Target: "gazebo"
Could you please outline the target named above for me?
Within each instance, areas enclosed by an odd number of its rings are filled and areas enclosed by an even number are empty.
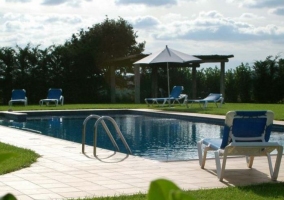
[[[192,97],[196,99],[196,71],[197,67],[200,67],[200,64],[205,63],[220,63],[220,92],[224,97],[225,95],[225,62],[229,62],[229,58],[233,58],[235,56],[231,55],[192,55],[202,60],[197,63],[195,63],[197,62],[191,63],[186,67],[191,67],[192,69]],[[135,80],[135,103],[140,103],[140,70],[139,70],[141,66],[140,65],[136,65],[134,66]]]
[[[197,69],[201,64],[206,63],[220,63],[220,92],[224,97],[225,95],[225,62],[229,62],[229,58],[233,58],[235,56],[233,55],[192,55],[194,56],[201,59],[201,61],[192,63],[188,63],[190,64],[185,66],[187,67],[191,67],[192,69],[192,98],[196,98],[196,73]],[[142,65],[134,65],[134,71],[135,77],[134,75],[135,95],[135,103],[141,103],[140,100],[140,67],[142,67]],[[148,54],[139,54],[113,60],[112,59],[112,63],[116,63],[116,67],[119,63],[133,63],[144,57],[148,56]],[[113,65],[111,68],[111,78],[110,82],[111,88],[111,102],[115,104],[115,68]]]

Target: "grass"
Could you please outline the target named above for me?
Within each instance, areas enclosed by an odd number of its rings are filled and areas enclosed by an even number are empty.
[[[145,109],[147,108],[152,109],[156,109],[168,111],[186,112],[193,113],[200,113],[209,114],[224,115],[231,110],[272,110],[275,115],[274,119],[284,121],[284,108],[283,104],[260,104],[238,103],[229,103],[223,104],[221,108],[217,108],[213,103],[210,103],[207,109],[200,108],[199,104],[194,104],[188,108],[186,106],[182,106],[176,105],[173,107],[163,106],[165,107],[159,107],[155,105],[149,107],[145,104],[66,104],[63,106],[47,106],[31,105],[25,106],[21,105],[9,106],[0,106],[0,111],[6,111],[10,109],[14,111],[35,110],[64,110],[87,109]]]
[[[275,114],[275,119],[284,121],[284,106],[281,104],[252,104],[230,103],[226,103],[220,108],[216,108],[214,104],[209,104],[209,108],[205,109],[200,108],[198,104],[195,104],[188,108],[176,105],[172,107],[167,106],[163,107],[154,106],[148,107],[144,104],[67,104],[63,106],[46,106],[32,105],[24,106],[18,105],[10,107],[11,106],[0,106],[0,111],[6,111],[11,108],[14,111],[37,110],[64,110],[87,109],[139,109],[143,108],[156,109],[168,111],[198,113],[224,115],[230,110],[272,110]],[[245,186],[214,189],[206,189],[187,191],[197,199],[202,200],[208,199],[213,200],[227,199],[234,200],[244,199],[257,200],[276,200],[284,199],[284,183],[262,183],[264,184]],[[0,153],[8,153],[8,154],[12,152],[13,156],[0,163],[0,174],[8,173],[24,167],[28,167],[32,163],[40,156],[29,150],[23,149],[0,143]],[[147,200],[147,194],[135,194],[133,195],[123,195],[111,197],[85,198],[79,199],[90,200]]]
[[[26,149],[21,148],[6,144],[0,142],[0,175],[8,173],[24,168],[29,167],[32,163],[36,162],[36,161],[39,156],[38,154],[37,154],[33,151]]]
[[[218,189],[212,189],[202,190],[190,191],[190,192],[196,199],[201,200],[205,199],[216,200],[224,199],[237,200],[241,199],[260,200],[277,200],[284,199],[284,183],[263,183],[263,184],[235,187],[230,187]]]
[[[194,190],[190,191],[185,191],[193,196],[197,200],[208,200],[206,199],[215,200],[228,200],[226,199],[235,200],[245,199],[256,200],[280,200],[284,199],[284,183],[262,183],[264,184],[251,185],[247,186],[229,187],[225,188],[207,189]],[[82,198],[85,200],[147,200],[147,194],[135,194],[133,195],[125,195],[110,197]]]

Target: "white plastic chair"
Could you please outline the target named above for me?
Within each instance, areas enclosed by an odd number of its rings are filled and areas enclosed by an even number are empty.
[[[149,108],[150,105],[157,104],[158,106],[162,105],[163,107],[167,102],[170,105],[174,103],[175,101],[179,102],[181,93],[183,90],[183,86],[174,86],[169,97],[152,98],[145,98],[145,101]],[[183,98],[185,97],[184,95]]]
[[[204,168],[208,151],[214,151],[216,165],[217,175],[220,181],[222,181],[225,173],[226,162],[228,156],[242,155],[246,156],[247,165],[250,169],[253,164],[254,156],[267,156],[270,172],[271,180],[277,180],[283,152],[283,146],[276,142],[267,142],[269,141],[274,115],[273,111],[229,111],[226,115],[223,138],[222,139],[210,138],[203,139],[197,143],[198,149],[199,163],[202,169]],[[273,150],[277,150],[277,154],[275,164],[273,168],[270,155]],[[223,161],[221,166],[221,157],[223,157]]]
[[[193,103],[199,103],[200,107],[207,108],[209,102],[210,103],[215,103],[216,105],[216,107],[221,107],[224,101],[224,97],[223,99],[222,94],[216,93],[210,93],[206,98],[202,99],[190,99],[186,101],[186,105],[188,109],[188,102],[191,102],[191,107]]]

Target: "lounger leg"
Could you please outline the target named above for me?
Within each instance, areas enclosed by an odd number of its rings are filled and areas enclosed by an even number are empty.
[[[188,95],[185,95],[185,97],[183,103],[184,105],[187,101]]]
[[[217,176],[220,180],[221,172],[221,163],[219,153],[220,152],[216,151],[214,152],[215,156],[216,168],[217,174]]]
[[[164,106],[166,104],[167,100],[166,99],[164,100],[162,105]],[[169,103],[169,102],[168,101],[168,103]]]
[[[197,143],[198,151],[199,163],[202,169],[204,168],[205,162],[203,162],[204,157],[203,157],[202,153],[203,155],[202,150],[202,141],[201,141]]]
[[[247,167],[250,168],[252,168],[253,163],[254,159],[254,156],[246,156]]]
[[[175,101],[174,99],[173,105],[176,100],[181,107],[181,104],[179,100],[177,98]]]
[[[223,158],[222,166],[221,168],[221,163],[220,158],[219,151],[215,151],[214,154],[215,152],[215,157],[216,167],[218,179],[221,181],[223,181],[224,171],[225,173],[226,161],[227,157],[226,152],[224,153]]]
[[[207,156],[207,152],[211,150],[214,150],[208,146],[204,147],[204,150],[203,147],[202,149],[203,145],[202,141],[201,141],[197,143],[198,151],[199,165],[200,163],[201,169],[204,169],[205,164]],[[203,152],[202,150],[203,148]]]
[[[150,106],[150,105],[146,99],[144,99],[144,100],[148,107]]]
[[[203,102],[202,101],[202,105],[201,107],[201,103],[199,103],[200,107],[204,109],[207,108],[207,101]]]
[[[271,179],[273,180],[277,180],[278,176],[281,163],[282,156],[283,152],[283,146],[278,146],[277,149],[277,155],[274,168],[273,174],[271,175]]]
[[[171,105],[171,100],[169,98],[168,103],[170,107]],[[173,103],[174,105],[174,102]]]
[[[158,101],[154,99],[153,101],[152,99],[152,105],[154,105],[156,103],[159,107],[159,105]]]
[[[271,177],[273,177],[273,170],[271,158],[269,153],[266,154],[267,158],[269,167]]]

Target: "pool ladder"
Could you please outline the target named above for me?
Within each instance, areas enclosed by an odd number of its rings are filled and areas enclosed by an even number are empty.
[[[85,142],[86,130],[86,126],[87,122],[91,119],[97,119],[94,125],[94,143],[93,154],[96,158],[97,156],[96,152],[97,142],[97,135],[98,125],[101,123],[105,131],[109,137],[112,143],[116,150],[116,151],[120,151],[118,146],[113,137],[110,131],[105,122],[105,120],[109,120],[115,128],[116,132],[120,138],[124,145],[127,150],[128,150],[129,154],[132,154],[131,150],[128,145],[117,124],[115,120],[112,118],[108,116],[90,115],[83,121],[82,138],[82,153],[85,154]]]

